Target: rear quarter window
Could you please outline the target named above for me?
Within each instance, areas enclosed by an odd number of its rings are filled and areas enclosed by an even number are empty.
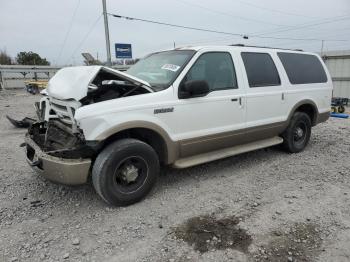
[[[291,84],[304,84],[319,83],[323,83],[327,82],[327,76],[323,67],[320,61],[317,56],[313,55],[305,54],[293,53],[277,52],[278,56],[282,63]]]
[[[251,88],[258,87],[273,86],[277,86],[281,84],[280,78],[277,70],[273,60],[269,54],[267,53],[241,52],[241,54],[247,74],[249,85]]]

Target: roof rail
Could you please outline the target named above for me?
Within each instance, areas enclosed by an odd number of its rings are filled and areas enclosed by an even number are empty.
[[[260,48],[273,49],[288,50],[295,51],[299,51],[303,52],[303,50],[301,49],[295,49],[279,48],[274,47],[260,46],[246,45],[242,44],[238,43],[240,44],[232,44],[228,46],[233,46],[248,47]]]

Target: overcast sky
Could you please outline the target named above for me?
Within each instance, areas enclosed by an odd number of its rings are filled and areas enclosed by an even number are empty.
[[[350,0],[215,0],[149,0],[145,1],[135,0],[107,0],[108,12],[128,16],[182,25],[243,34],[250,36],[256,35],[286,38],[308,38],[349,41],[325,41],[324,50],[350,49]],[[5,49],[14,58],[19,51],[33,51],[48,59],[53,65],[72,64],[81,64],[83,60],[81,56],[81,52],[89,52],[104,61],[106,57],[103,21],[101,0],[19,0],[0,0],[0,49]],[[115,54],[114,43],[131,43],[133,47],[133,54],[134,58],[143,56],[150,52],[172,48],[175,41],[176,46],[225,44],[239,43],[288,48],[300,48],[306,50],[319,52],[321,48],[321,41],[302,41],[270,39],[251,37],[247,40],[237,37],[212,33],[187,30],[109,17],[110,36],[112,59],[114,60]],[[68,37],[63,47],[63,42],[69,30]],[[78,7],[73,20],[74,10]],[[86,39],[87,32],[91,32]]]

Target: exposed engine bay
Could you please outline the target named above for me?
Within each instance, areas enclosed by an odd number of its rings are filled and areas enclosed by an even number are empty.
[[[80,101],[82,105],[86,105],[90,104],[118,98],[136,95],[148,93],[151,92],[147,89],[146,89],[140,85],[136,85],[128,81],[121,80],[119,77],[107,71],[101,70],[94,79],[89,86],[88,92],[86,97],[82,98]]]
[[[50,81],[47,90],[47,94],[35,105],[38,118],[37,122],[32,121],[25,127],[29,127],[28,134],[31,138],[41,149],[44,152],[51,156],[71,159],[86,158],[92,158],[100,145],[92,141],[86,142],[83,133],[79,128],[74,117],[76,110],[81,107],[113,99],[149,93],[154,91],[144,81],[136,79],[126,74],[113,69],[99,66],[93,67],[74,67],[61,69]],[[20,122],[13,120],[15,123]]]
[[[73,133],[78,133],[78,128],[74,116],[77,109],[84,106],[109,100],[153,92],[153,90],[141,80],[139,82],[132,77],[113,69],[98,66],[100,67],[89,67],[65,68],[61,70],[50,80],[47,91],[48,97],[42,99],[40,106],[40,110],[45,110],[45,112],[41,112],[41,119],[48,121],[51,119],[56,119],[71,127]]]

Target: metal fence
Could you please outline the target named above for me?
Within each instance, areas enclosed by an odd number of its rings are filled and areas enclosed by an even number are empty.
[[[29,80],[48,80],[60,69],[59,67],[45,66],[36,66],[14,65],[0,65],[0,88],[4,89],[17,88],[24,88],[25,86],[24,81]]]
[[[48,80],[62,67],[46,66],[36,66],[14,65],[0,65],[0,90],[5,89],[24,88],[25,86],[24,81],[31,80]],[[122,71],[126,71],[129,67],[128,65],[125,66],[117,65],[112,68]]]

